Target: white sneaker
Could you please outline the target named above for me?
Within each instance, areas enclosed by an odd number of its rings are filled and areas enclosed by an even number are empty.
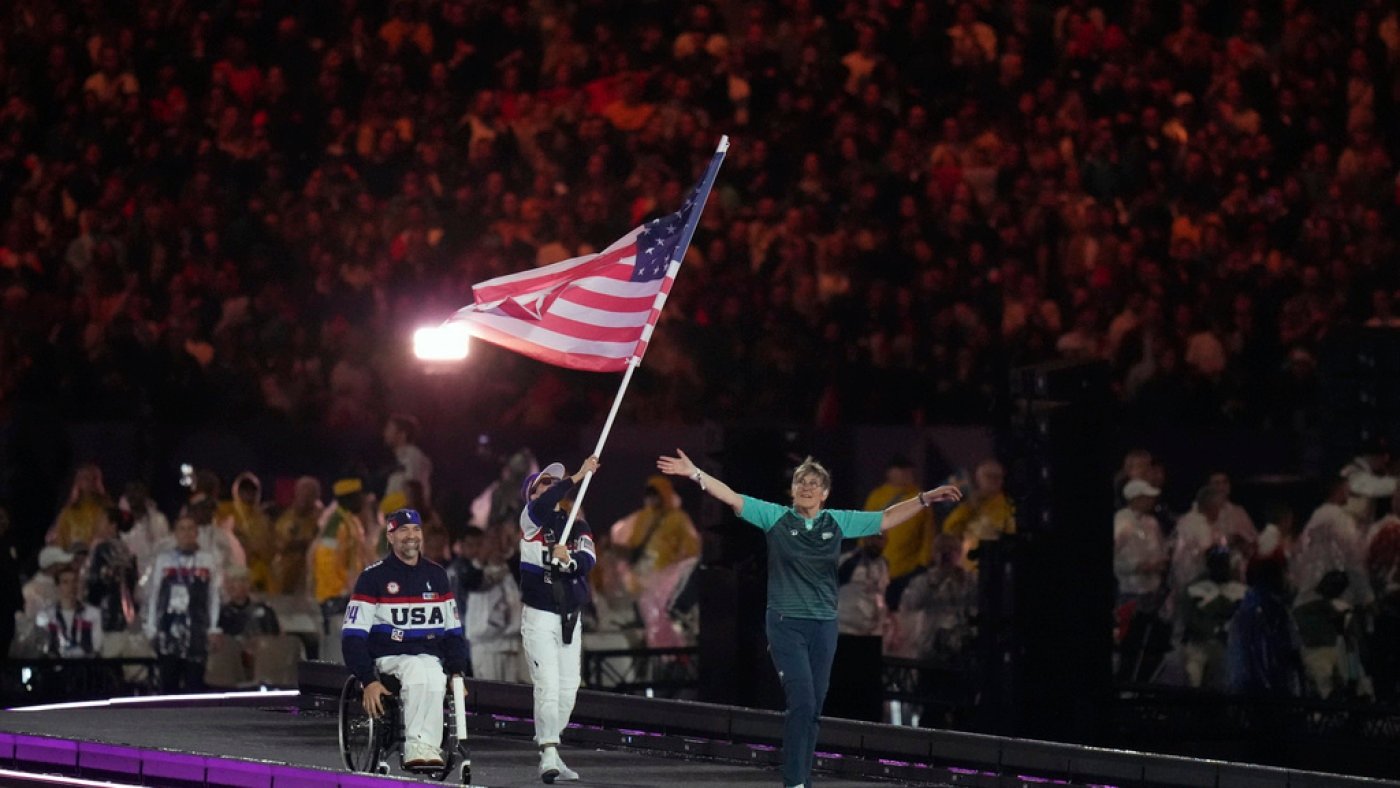
[[[555,762],[558,767],[559,771],[556,781],[579,781],[579,774],[570,768],[563,762],[562,758],[558,755],[556,749],[555,754]]]
[[[421,742],[410,742],[405,744],[405,753],[404,768],[441,767],[444,762],[438,749]]]
[[[561,763],[555,747],[549,746],[541,750],[539,769],[540,777],[545,784],[553,784],[561,773]]]

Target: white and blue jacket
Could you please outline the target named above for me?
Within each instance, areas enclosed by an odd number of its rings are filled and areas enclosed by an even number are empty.
[[[559,577],[564,586],[563,602],[567,609],[561,610],[555,594],[550,568],[550,553],[567,521],[567,512],[556,509],[557,504],[576,486],[570,477],[566,477],[550,487],[521,512],[520,521],[522,532],[520,544],[520,586],[523,603],[531,608],[558,613],[569,613],[582,608],[592,599],[586,578],[597,560],[590,527],[581,517],[574,522],[567,545],[571,558],[571,563],[560,571]]]
[[[342,649],[347,666],[362,683],[368,684],[376,679],[374,660],[382,656],[431,654],[440,658],[447,673],[466,672],[468,667],[467,650],[455,596],[443,567],[421,557],[415,565],[407,565],[391,553],[382,560],[369,566],[360,574],[345,613],[342,632]]]

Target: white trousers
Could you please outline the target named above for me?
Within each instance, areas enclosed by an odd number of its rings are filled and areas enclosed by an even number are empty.
[[[534,713],[537,744],[542,745],[557,745],[572,712],[581,679],[581,624],[576,620],[571,644],[565,645],[562,638],[562,619],[558,614],[525,606],[522,612],[521,634],[528,668],[534,688]]]
[[[393,675],[402,684],[398,699],[403,712],[406,743],[414,742],[426,745],[436,750],[440,749],[444,723],[443,715],[446,690],[446,675],[437,656],[425,655],[396,655],[381,657],[374,661],[378,672]]]

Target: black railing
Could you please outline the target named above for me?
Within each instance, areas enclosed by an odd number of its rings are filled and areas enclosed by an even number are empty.
[[[583,657],[583,674],[586,685],[590,688],[630,694],[650,693],[654,697],[676,698],[693,696],[699,685],[698,647],[673,647],[671,648],[595,650],[585,651]]]
[[[0,701],[7,707],[66,701],[90,700],[152,694],[158,686],[157,659],[148,658],[23,658],[6,660],[0,680]]]

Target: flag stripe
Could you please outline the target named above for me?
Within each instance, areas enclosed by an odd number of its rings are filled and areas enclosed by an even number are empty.
[[[546,330],[592,342],[605,342],[624,343],[630,341],[635,342],[642,327],[647,322],[644,315],[632,325],[619,327],[603,326],[562,316],[552,311],[536,325]]]
[[[625,369],[628,357],[618,358],[577,351],[560,351],[553,348],[535,344],[513,333],[481,325],[473,325],[471,331],[480,339],[517,353],[554,365],[579,370],[597,372],[617,372]]]
[[[629,327],[633,328],[645,324],[650,315],[650,310],[622,311],[595,308],[566,300],[562,297],[550,308],[550,315],[563,317],[571,320],[590,323],[601,326],[616,328]]]
[[[582,287],[595,292],[625,298],[648,298],[660,289],[660,280],[649,282],[620,281],[615,279],[593,276],[579,281],[575,286]]]
[[[596,341],[558,332],[539,323],[528,323],[513,318],[488,314],[469,315],[469,322],[475,325],[518,336],[527,341],[563,353],[587,353],[623,357],[629,356],[641,329],[629,331],[631,342]]]
[[[559,296],[559,301],[571,303],[602,310],[624,312],[644,311],[653,305],[653,297],[649,295],[631,298],[625,298],[578,288],[567,290]]]

